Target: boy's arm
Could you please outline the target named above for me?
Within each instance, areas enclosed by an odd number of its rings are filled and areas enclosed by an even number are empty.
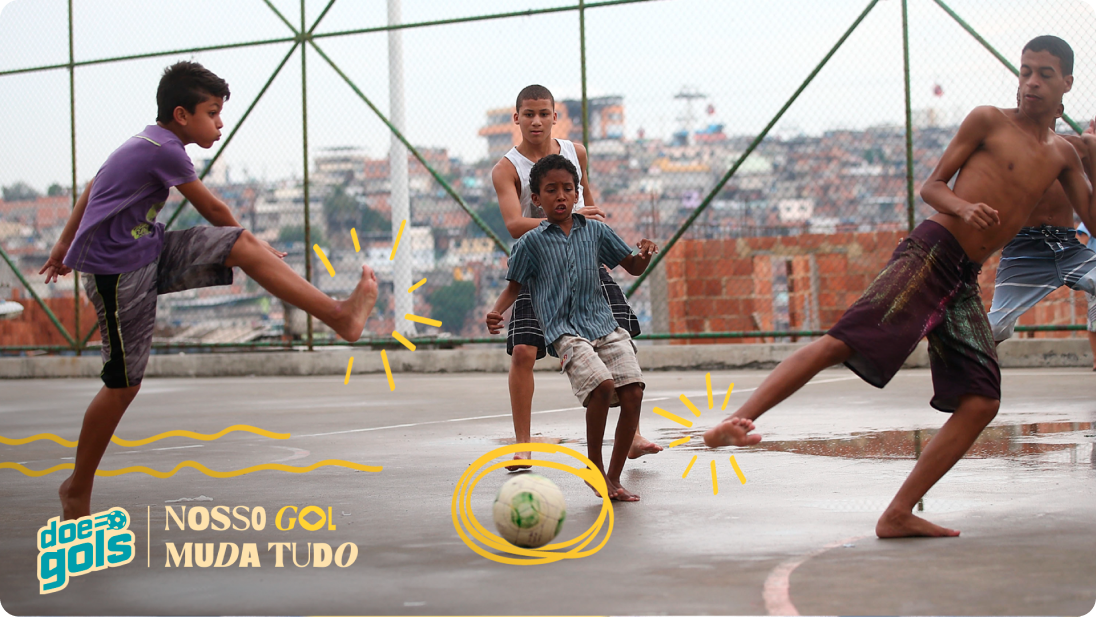
[[[220,227],[242,227],[232,214],[228,206],[209,191],[200,180],[193,180],[176,187],[191,203],[201,216],[215,226]],[[267,242],[259,240],[260,244],[269,251],[280,258],[284,258],[288,254],[275,249]]]
[[[492,169],[492,182],[497,195],[500,211],[507,229],[513,239],[517,239],[529,231],[539,226],[541,219],[529,218],[522,216],[518,187],[520,183],[516,170],[507,159],[503,159]]]
[[[1067,163],[1058,178],[1074,209],[1087,227],[1091,228],[1096,221],[1096,195],[1088,179],[1094,177],[1093,161],[1096,156],[1096,136],[1086,130],[1081,139],[1074,142],[1076,138],[1068,139],[1061,149]]]
[[[638,276],[644,273],[649,265],[654,254],[658,252],[657,246],[651,241],[647,239],[643,239],[636,245],[639,249],[639,253],[634,255],[630,254],[622,259],[619,264],[621,267],[634,276]]]
[[[920,194],[926,203],[941,213],[955,216],[982,231],[1001,222],[997,211],[984,203],[971,203],[958,197],[948,185],[948,181],[962,168],[970,157],[983,143],[992,130],[1000,111],[992,107],[977,107],[965,118],[956,135],[946,149],[938,164],[921,188]]]
[[[583,201],[583,206],[581,212],[586,218],[605,222],[606,216],[604,211],[597,207],[594,200],[592,186],[589,180],[589,173],[587,152],[584,146],[578,143],[573,143],[580,164],[581,174],[581,179],[580,183],[582,191]]]
[[[94,180],[87,183],[87,185],[77,200],[74,208],[45,265],[40,269],[39,274],[46,274],[45,283],[56,282],[59,275],[66,275],[72,270],[63,264],[63,260],[67,253],[78,229],[86,208],[91,188]]]
[[[199,179],[193,181],[181,184],[176,187],[191,203],[201,216],[213,225],[220,227],[242,227],[234,217],[226,204],[211,193]]]
[[[497,334],[501,331],[503,320],[501,313],[510,307],[516,300],[521,288],[521,284],[515,281],[510,281],[507,287],[501,294],[491,311],[486,314],[486,324],[490,333]]]
[[[639,255],[633,255],[631,247],[614,231],[608,226],[603,223],[594,223],[588,222],[587,225],[594,225],[597,231],[598,253],[598,261],[611,269],[619,265],[631,274],[637,276],[645,272],[654,254],[658,252],[657,246],[651,241],[643,238],[638,244]]]

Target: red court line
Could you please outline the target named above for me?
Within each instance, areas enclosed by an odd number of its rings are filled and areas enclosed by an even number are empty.
[[[767,613],[771,615],[800,616],[790,597],[790,577],[793,571],[805,562],[834,548],[853,543],[870,536],[864,535],[841,540],[828,544],[821,548],[806,554],[786,560],[771,571],[764,584],[763,595]]]

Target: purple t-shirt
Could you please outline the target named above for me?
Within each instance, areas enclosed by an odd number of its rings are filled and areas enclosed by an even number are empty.
[[[111,154],[96,175],[84,214],[73,242],[64,260],[64,264],[76,271],[93,274],[120,274],[141,268],[155,260],[163,248],[164,224],[156,222],[156,217],[165,204],[171,187],[197,180],[193,165],[180,139],[170,131],[156,125],[149,125],[145,130],[131,138]]]

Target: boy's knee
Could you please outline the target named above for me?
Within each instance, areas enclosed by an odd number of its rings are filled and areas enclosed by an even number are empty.
[[[1000,404],[999,400],[981,396],[969,396],[960,401],[960,406],[969,416],[973,420],[983,425],[988,425],[996,416],[999,410]]]
[[[238,236],[236,241],[233,247],[242,246],[247,246],[258,245],[258,239],[248,230],[244,229]]]
[[[640,383],[633,383],[622,386],[617,389],[618,396],[622,402],[632,402],[636,400],[642,400],[643,389]]]
[[[520,371],[532,371],[534,365],[537,359],[537,347],[530,345],[515,345],[511,357],[511,368]]]
[[[141,388],[141,384],[139,382],[137,385],[118,387],[105,386],[105,390],[112,396],[127,403],[133,400]]]
[[[606,402],[610,401],[615,390],[615,383],[610,379],[600,383],[590,394],[589,400],[600,400]]]
[[[844,342],[834,337],[825,335],[813,344],[818,345],[819,350],[827,362],[831,365],[839,364],[848,360],[852,355],[852,349]]]

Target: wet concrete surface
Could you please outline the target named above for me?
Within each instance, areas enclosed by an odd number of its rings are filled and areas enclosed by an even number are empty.
[[[0,468],[0,601],[11,614],[767,614],[782,597],[802,614],[973,614],[1080,615],[1092,610],[1096,595],[1096,374],[1078,369],[1006,369],[1001,412],[971,453],[924,498],[923,516],[963,532],[960,538],[879,541],[872,534],[876,519],[946,416],[928,407],[932,384],[927,370],[903,371],[884,391],[870,387],[843,369],[828,370],[757,423],[765,440],[755,448],[709,450],[698,434],[735,409],[768,371],[713,372],[714,410],[708,409],[704,372],[649,372],[641,427],[662,446],[691,435],[690,442],[628,463],[622,483],[643,497],[639,504],[615,504],[612,535],[602,550],[588,557],[529,567],[496,563],[474,553],[457,535],[452,516],[453,489],[469,463],[512,439],[506,377],[494,374],[396,375],[392,393],[383,374],[343,377],[148,379],[117,433],[132,440],[180,428],[210,434],[239,423],[293,435],[282,441],[236,431],[214,442],[175,437],[133,448],[109,447],[102,469],[144,466],[163,471],[190,459],[221,472],[270,463],[303,467],[330,458],[384,467],[378,474],[328,466],[304,475],[270,470],[219,480],[186,468],[166,480],[139,474],[97,478],[93,512],[123,506],[131,515],[137,553],[132,563],[71,578],[65,590],[39,595],[34,534],[59,510],[54,494],[66,471],[36,478]],[[84,408],[99,386],[96,380],[4,381],[0,407],[0,435],[15,439],[46,432],[76,440]],[[538,373],[532,430],[541,438],[585,453],[585,421],[563,376]],[[167,543],[256,543],[261,568],[165,568]],[[165,530],[167,507],[264,507],[267,519],[264,530]],[[560,539],[574,538],[594,523],[602,503],[573,475],[547,470],[567,498],[568,517]],[[283,568],[275,568],[275,542],[297,543],[298,564],[311,558],[307,543],[356,544],[360,553],[350,567],[296,567],[287,549]],[[0,460],[40,470],[65,462],[75,452],[48,440],[0,447]],[[279,531],[273,518],[285,506],[330,508],[336,529]],[[471,496],[473,512],[490,528],[490,502],[506,473],[486,478]],[[694,422],[689,429],[652,413],[654,405]],[[697,419],[678,398],[684,392],[702,413]],[[740,483],[728,460],[733,453],[747,481]],[[729,383],[736,383],[726,412],[719,410]],[[710,461],[716,461],[715,495]]]

